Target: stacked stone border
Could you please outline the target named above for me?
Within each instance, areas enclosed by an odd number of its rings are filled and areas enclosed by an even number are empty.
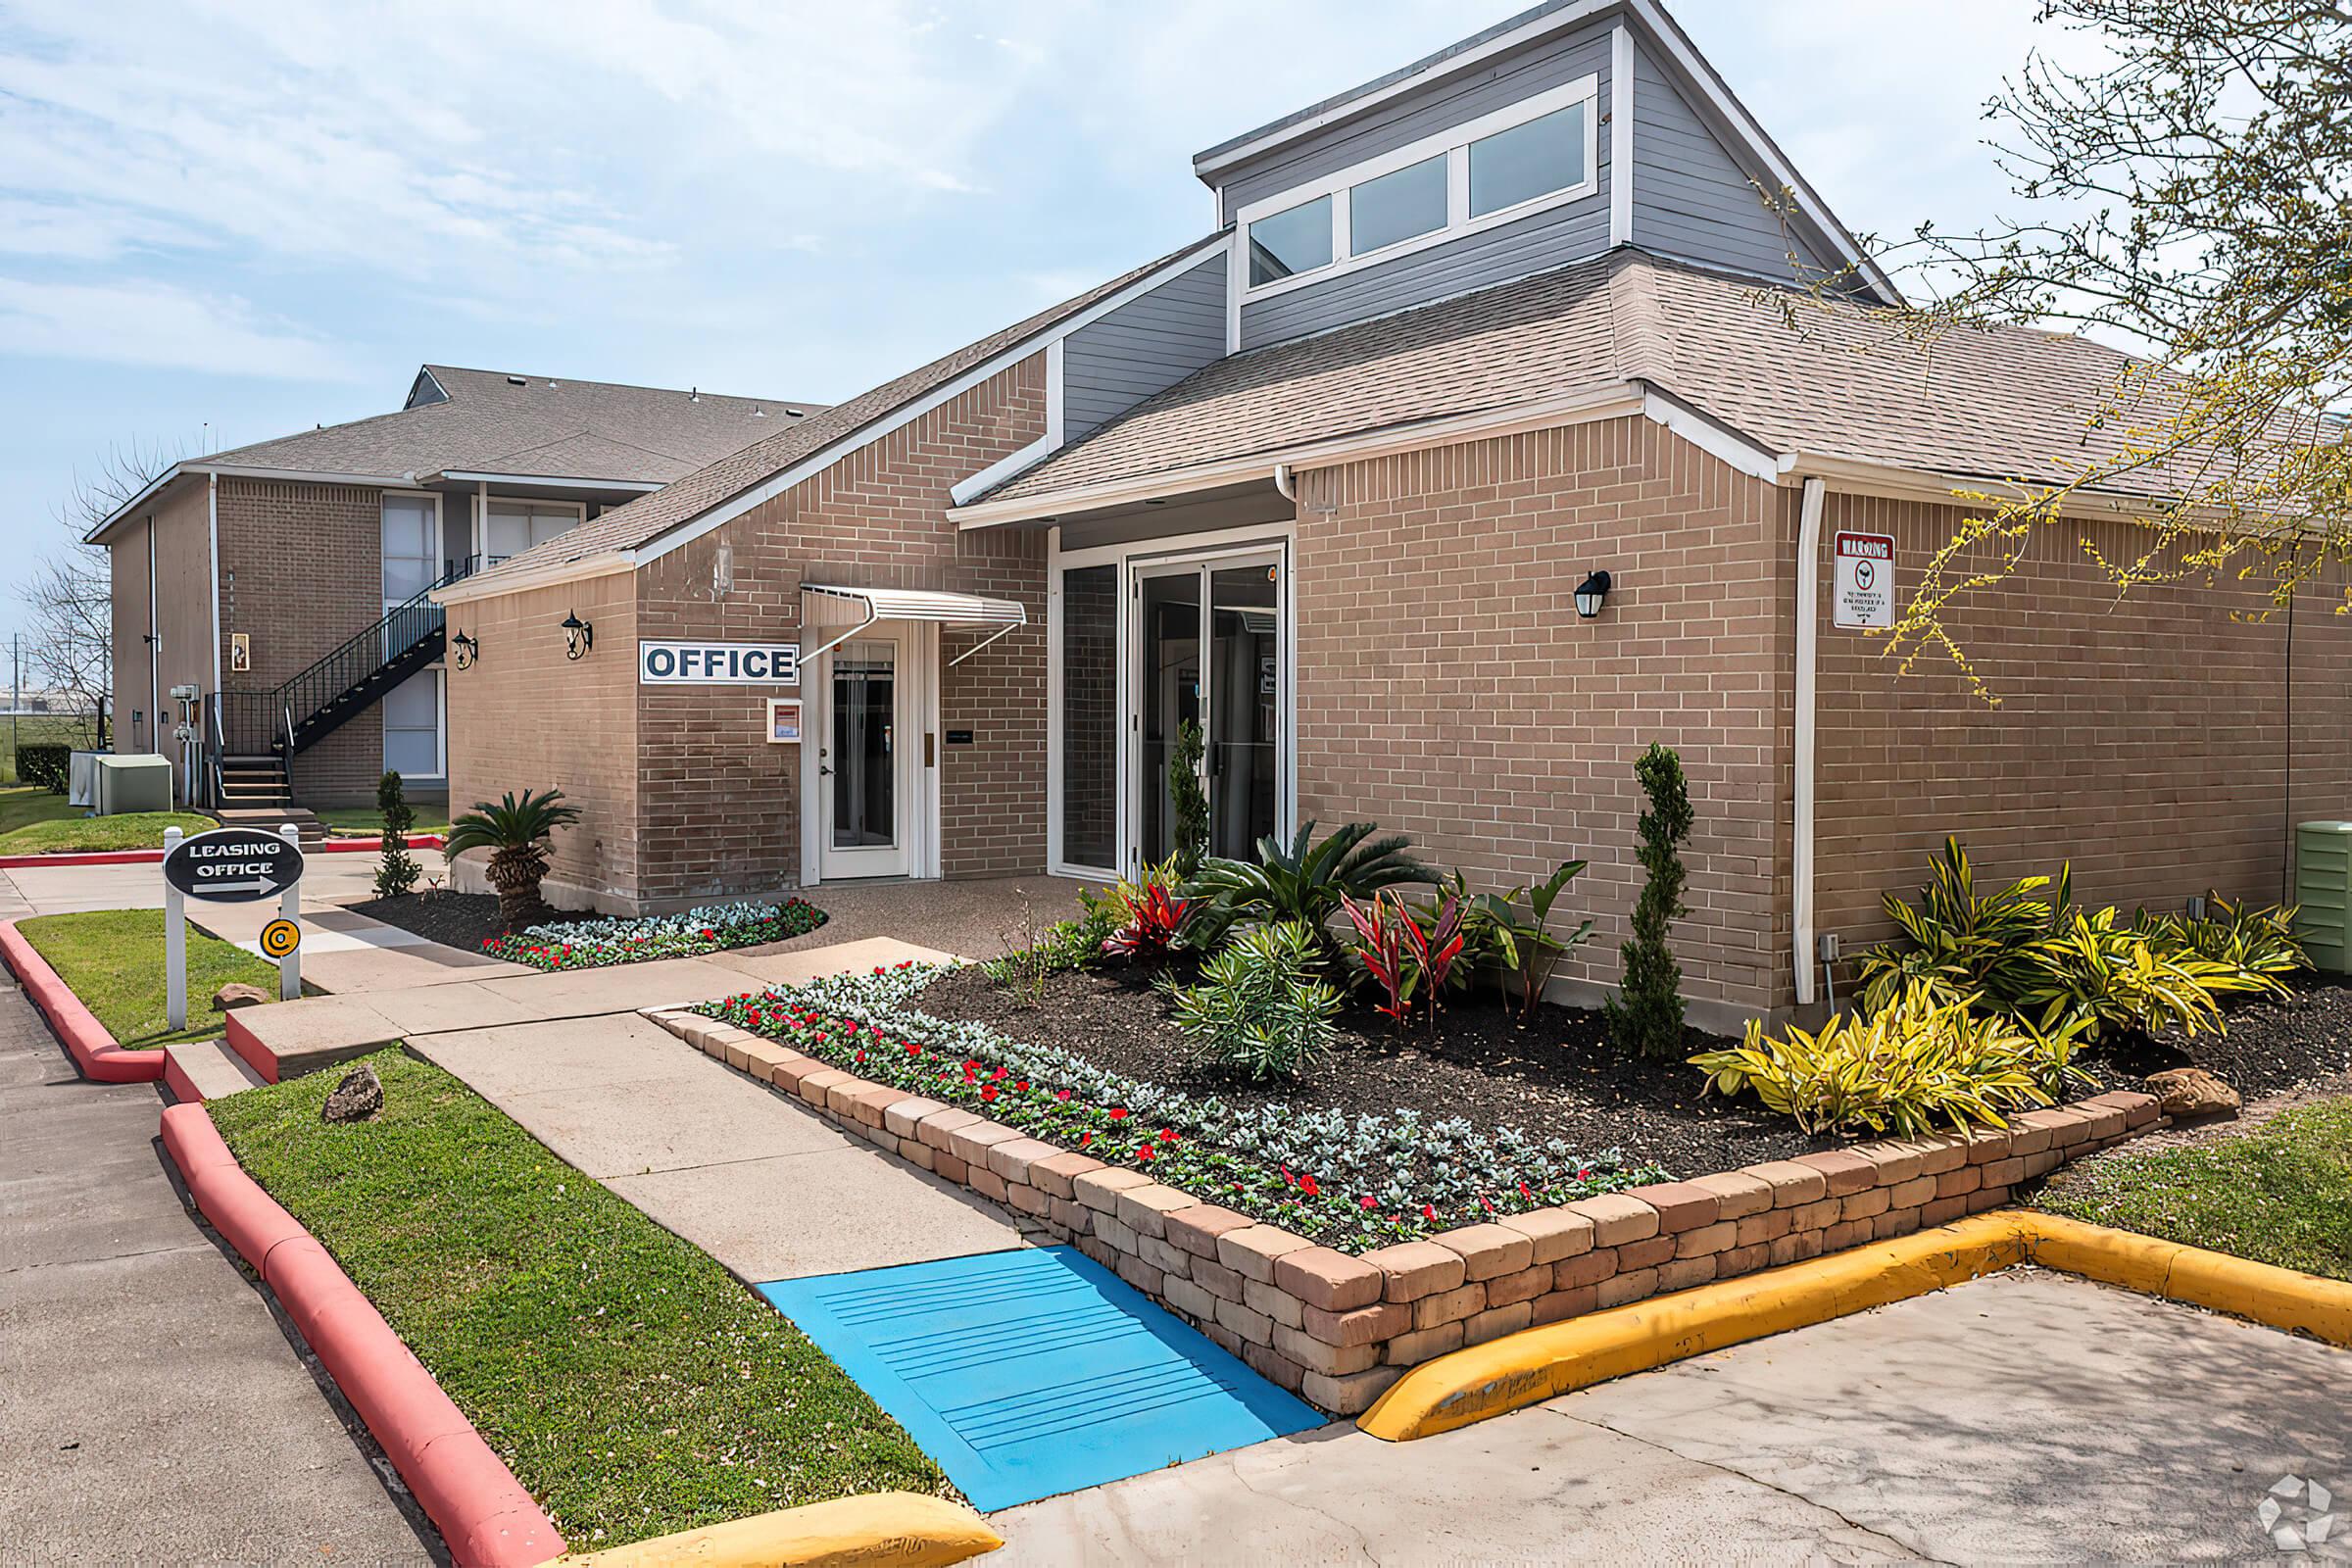
[[[867,1080],[733,1025],[691,1012],[656,1008],[647,1015],[691,1045],[809,1106],[879,1147],[1037,1222],[1193,1324],[1261,1375],[1335,1415],[1359,1414],[1411,1366],[1529,1328],[1917,1231],[2004,1205],[2021,1185],[2159,1124],[2157,1099],[2127,1091],[2017,1115],[2005,1129],[1868,1143],[1680,1181],[1655,1184],[1472,1224],[1353,1256],[962,1109]]]

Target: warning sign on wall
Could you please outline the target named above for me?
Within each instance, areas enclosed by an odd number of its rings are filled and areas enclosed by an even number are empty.
[[[1841,532],[1835,535],[1834,624],[1841,628],[1888,628],[1894,619],[1894,539],[1887,535]]]

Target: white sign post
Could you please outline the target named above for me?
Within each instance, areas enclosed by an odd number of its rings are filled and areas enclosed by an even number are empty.
[[[166,878],[165,916],[167,956],[168,1027],[175,1032],[186,1027],[186,942],[183,894],[173,882]],[[165,853],[168,860],[183,838],[182,829],[172,825],[165,831]]]
[[[280,1000],[295,1000],[301,997],[300,945],[298,940],[278,960],[280,972]],[[283,889],[280,900],[280,919],[299,924],[300,874]],[[300,864],[300,833],[296,824],[288,823],[280,827],[280,836],[296,853]]]
[[[1841,629],[1890,629],[1894,619],[1894,539],[1888,535],[1841,532],[1835,535],[1834,624]]]

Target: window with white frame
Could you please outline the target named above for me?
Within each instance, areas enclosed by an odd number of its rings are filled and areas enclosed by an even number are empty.
[[[382,701],[383,743],[383,767],[407,777],[441,777],[444,772],[441,740],[441,671],[426,668],[386,693]]]
[[[487,535],[484,542],[485,565],[493,565],[581,525],[583,513],[577,504],[546,502],[494,503],[489,510]]]
[[[1245,207],[1237,215],[1246,237],[1246,296],[1277,293],[1597,193],[1595,116],[1597,76],[1587,76]]]

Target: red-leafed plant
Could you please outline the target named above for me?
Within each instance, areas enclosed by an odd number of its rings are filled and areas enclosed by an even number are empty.
[[[1407,1022],[1417,993],[1425,997],[1424,1011],[1433,1023],[1446,980],[1464,949],[1460,901],[1448,893],[1426,927],[1396,890],[1383,888],[1367,906],[1343,896],[1342,906],[1355,932],[1354,956],[1387,997],[1378,1009],[1401,1026]]]
[[[1185,929],[1199,901],[1175,893],[1176,876],[1171,866],[1148,867],[1139,881],[1119,883],[1110,897],[1121,922],[1102,943],[1103,953],[1138,958],[1162,958],[1182,944]]]

